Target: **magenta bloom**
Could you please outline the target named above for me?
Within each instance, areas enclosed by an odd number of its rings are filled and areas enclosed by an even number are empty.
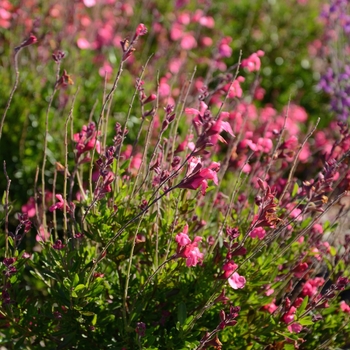
[[[300,333],[303,327],[303,326],[298,323],[294,323],[292,324],[287,327],[290,332],[293,333]]]
[[[177,257],[181,257],[186,258],[186,264],[188,267],[195,266],[203,261],[204,255],[199,251],[198,244],[202,239],[202,237],[196,236],[192,242],[188,235],[188,225],[186,224],[182,232],[177,235],[175,239],[178,244],[177,249]]]
[[[350,314],[350,307],[345,301],[341,301],[340,304],[340,308],[343,312],[348,313]]]
[[[223,265],[223,270],[225,271],[223,277],[225,278],[229,278],[234,271],[238,268],[238,265],[233,262],[234,261],[229,261]]]
[[[23,205],[21,209],[23,213],[25,213],[27,214],[29,218],[34,217],[36,214],[35,201],[34,197],[30,197],[28,201],[25,205]]]
[[[175,240],[181,247],[185,247],[187,245],[191,243],[190,237],[189,239],[187,232],[188,234],[188,224],[186,224],[182,232],[177,235],[176,236]]]
[[[87,127],[85,124],[82,128],[81,132],[79,133],[74,134],[73,139],[77,144],[76,147],[77,153],[77,157],[78,157],[82,154],[91,150],[95,147],[96,147],[97,154],[101,152],[101,147],[100,143],[97,139],[98,134],[94,123],[90,123]]]
[[[244,288],[244,287],[246,283],[246,279],[242,276],[241,276],[236,272],[234,272],[230,278],[228,278],[229,285],[234,289],[240,289]]]
[[[261,240],[265,237],[266,233],[265,229],[264,229],[261,227],[256,227],[258,228],[254,228],[250,233],[249,236],[252,238],[259,238],[257,239]]]
[[[291,323],[292,321],[293,323],[295,312],[296,312],[296,308],[293,306],[292,306],[287,313],[285,313],[282,317],[282,321],[287,324]]]
[[[242,60],[241,66],[246,68],[249,72],[259,71],[261,66],[261,62],[259,57],[265,56],[264,55],[264,51],[260,50],[256,51],[258,52],[252,54],[246,59]]]
[[[136,31],[136,35],[138,36],[142,36],[146,34],[147,33],[147,29],[145,25],[142,23],[141,23],[137,26]]]
[[[262,309],[263,310],[269,312],[270,314],[274,313],[277,308],[278,310],[278,306],[275,303],[275,298],[271,303],[263,306]]]
[[[196,157],[192,157],[189,163],[189,167],[186,176],[178,186],[180,188],[190,189],[195,190],[201,187],[202,195],[205,195],[205,192],[208,186],[207,180],[212,180],[217,186],[218,184],[217,172],[220,170],[220,163],[214,162],[207,168],[202,169],[202,164],[200,158]]]
[[[68,206],[66,201],[63,199],[62,195],[58,194],[56,194],[56,198],[58,199],[58,202],[57,202],[49,208],[49,211],[53,212],[54,211],[57,209],[64,210],[65,205],[66,207],[67,212],[71,211],[70,210],[69,206]]]
[[[52,247],[56,250],[60,250],[64,248],[65,246],[62,242],[61,240],[57,240],[53,245]]]
[[[39,242],[45,242],[49,240],[50,238],[50,232],[49,232],[43,228],[42,224],[39,228],[38,233],[36,236],[36,241]]]

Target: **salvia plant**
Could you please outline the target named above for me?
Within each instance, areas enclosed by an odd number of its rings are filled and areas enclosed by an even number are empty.
[[[348,230],[350,175],[350,134],[346,104],[342,104],[341,116],[322,129],[319,115],[312,116],[293,98],[280,110],[265,102],[262,69],[270,53],[258,48],[248,53],[237,50],[232,37],[215,32],[215,5],[201,0],[196,9],[190,1],[174,1],[174,13],[167,16],[162,4],[148,3],[154,21],[148,25],[134,20],[142,15],[135,3],[87,0],[63,3],[51,1],[32,8],[33,14],[46,13],[40,20],[61,33],[55,40],[52,33],[44,35],[39,17],[35,21],[29,14],[30,1],[19,1],[15,4],[2,0],[0,11],[0,22],[9,56],[1,59],[13,75],[4,75],[7,88],[1,112],[0,137],[2,152],[2,204],[0,208],[1,293],[0,300],[0,344],[7,349],[287,349],[345,349],[350,346],[350,237]],[[345,78],[343,71],[332,71],[332,80],[328,80],[329,70],[319,83],[332,94],[332,108]],[[19,18],[24,21],[28,35],[18,42],[8,39]],[[94,91],[85,73],[79,78],[80,70],[99,70],[99,88]],[[334,1],[321,15],[331,21],[346,1]],[[22,115],[28,115],[20,137],[14,135]],[[347,17],[342,17],[341,29],[347,31]],[[9,159],[9,146],[20,149]],[[307,6],[306,1],[297,1],[297,6]]]

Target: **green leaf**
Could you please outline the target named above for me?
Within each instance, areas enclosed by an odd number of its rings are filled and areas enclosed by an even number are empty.
[[[77,285],[74,289],[75,292],[79,291],[85,288],[85,285],[84,284],[81,284]]]
[[[292,193],[292,197],[295,197],[298,192],[299,188],[298,184],[296,182],[293,187]]]
[[[75,274],[73,280],[72,284],[74,288],[76,286],[77,286],[79,282],[79,278],[78,274]]]
[[[330,246],[329,251],[331,255],[332,256],[336,256],[337,251],[335,247],[334,246]]]
[[[307,316],[303,318],[299,320],[298,319],[298,323],[299,323],[304,326],[312,325],[315,323],[312,321],[312,317],[311,316]]]
[[[82,311],[81,314],[85,316],[93,316],[96,314],[94,312],[88,311]]]
[[[179,306],[178,304],[177,317],[179,323],[180,321],[180,325],[183,326],[185,323],[187,313],[186,304],[182,302],[180,302]]]
[[[304,297],[303,301],[300,306],[297,310],[297,316],[301,315],[303,313],[307,306],[309,298],[307,295],[306,297]]]
[[[94,327],[97,321],[97,314],[94,314],[94,316],[91,322],[91,323]]]

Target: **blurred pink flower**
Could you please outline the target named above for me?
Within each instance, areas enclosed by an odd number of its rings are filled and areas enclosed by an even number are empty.
[[[249,72],[258,71],[260,70],[261,64],[260,57],[264,56],[264,52],[261,50],[259,50],[255,53],[254,53],[251,55],[246,59],[242,60],[241,66],[246,68]]]
[[[77,40],[77,44],[78,48],[83,49],[87,49],[91,48],[91,44],[87,41],[87,39],[81,37]]]
[[[148,31],[146,26],[142,23],[140,23],[137,27],[135,32],[136,36],[142,36],[146,34],[147,34]]]
[[[196,47],[197,46],[197,42],[192,33],[188,33],[184,35],[181,40],[180,45],[184,50],[190,50]]]
[[[282,317],[282,321],[287,324],[291,323],[294,319],[295,314],[296,310],[297,309],[293,306],[291,307],[290,307],[289,311],[285,313]]]
[[[189,237],[188,236],[188,225],[187,223],[184,227],[183,231],[176,235],[175,241],[182,247],[183,247],[191,243],[191,241]]]
[[[258,228],[254,228],[250,233],[249,236],[252,238],[259,238],[257,239],[261,240],[265,237],[266,233],[265,229],[264,229],[261,227],[256,227]]]
[[[350,314],[350,307],[345,301],[341,301],[340,304],[340,308],[343,312],[348,313]]]
[[[275,298],[271,303],[263,306],[262,309],[263,310],[269,312],[271,315],[278,307],[275,303]]]
[[[303,326],[301,324],[297,323],[294,323],[290,325],[286,328],[292,333],[300,333],[302,330]]]
[[[58,194],[56,194],[56,198],[58,199],[58,202],[57,202],[50,207],[49,210],[50,211],[52,212],[58,209],[63,211],[65,206],[68,213],[70,211],[70,207],[67,204],[66,200],[63,199],[62,195]]]
[[[231,84],[232,83],[227,84],[224,88],[224,91],[228,92],[227,91],[229,90],[228,96],[229,98],[233,98],[238,97],[236,98],[241,98],[243,94],[243,91],[240,85],[240,83],[244,82],[245,80],[245,78],[241,76],[238,76],[236,80]]]
[[[215,21],[213,17],[209,16],[204,16],[199,19],[199,23],[203,26],[209,28],[213,28],[215,25]]]
[[[224,58],[225,57],[231,57],[232,53],[232,50],[230,46],[229,45],[232,40],[232,38],[230,37],[225,37],[220,41],[218,49],[219,55],[219,56]]]
[[[38,234],[36,236],[36,241],[39,242],[44,242],[48,241],[50,237],[50,234],[41,224],[38,231]]]
[[[84,5],[87,7],[92,7],[96,5],[96,0],[83,0]]]
[[[34,217],[36,213],[35,202],[35,201],[34,197],[30,197],[28,201],[25,205],[23,205],[21,209],[22,213],[26,213],[28,216],[29,217]]]
[[[246,283],[246,279],[242,276],[241,276],[236,272],[234,272],[231,277],[228,278],[229,285],[234,289],[240,289],[244,288],[244,287]]]

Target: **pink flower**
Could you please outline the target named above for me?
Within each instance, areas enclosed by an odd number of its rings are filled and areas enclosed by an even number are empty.
[[[49,232],[43,228],[42,224],[39,228],[38,233],[36,236],[36,241],[39,242],[41,241],[44,242],[48,241],[50,237],[50,232]]]
[[[266,233],[265,229],[264,229],[261,227],[256,227],[258,228],[254,228],[250,233],[249,236],[252,238],[259,238],[257,239],[261,240],[265,237]]]
[[[61,240],[57,240],[52,246],[55,250],[60,250],[64,248],[65,246],[62,242]]]
[[[219,56],[223,58],[226,57],[231,57],[232,53],[232,50],[229,45],[232,40],[232,38],[228,37],[224,37],[219,44],[218,50],[219,54]]]
[[[83,0],[84,5],[87,7],[92,7],[96,5],[96,0]]]
[[[292,324],[287,327],[290,332],[293,333],[300,333],[302,330],[303,326],[298,323],[294,323]]]
[[[243,94],[243,91],[240,85],[240,83],[244,82],[245,80],[245,78],[241,76],[238,76],[237,78],[232,84],[230,83],[226,85],[225,84],[224,91],[228,91],[229,90],[228,96],[229,98],[233,98],[238,97],[236,98],[241,98]]]
[[[209,16],[204,16],[199,19],[199,23],[203,26],[207,27],[208,28],[213,28],[215,26],[215,22],[213,17]]]
[[[220,163],[214,162],[207,168],[202,169],[201,159],[197,157],[192,157],[189,162],[189,167],[187,171],[186,177],[182,180],[178,187],[181,188],[185,188],[195,190],[202,186],[202,194],[205,195],[205,191],[208,186],[207,180],[212,180],[217,186],[218,184],[217,172],[220,170]]]
[[[296,312],[296,308],[293,306],[289,309],[289,311],[285,313],[282,317],[282,321],[287,324],[291,323],[292,321],[293,323],[295,312]]]
[[[273,146],[272,140],[269,138],[259,138],[257,142],[257,146],[258,150],[264,153],[268,153],[272,150]]]
[[[191,266],[195,266],[203,261],[204,254],[199,251],[198,244],[202,239],[202,237],[196,236],[192,242],[188,235],[188,225],[186,224],[182,232],[177,235],[175,239],[178,244],[177,249],[177,257],[186,258],[186,266],[190,267]]]
[[[176,236],[175,241],[182,247],[183,247],[191,243],[191,241],[189,237],[188,236],[188,224],[186,224],[182,232],[177,235]]]
[[[275,298],[271,303],[263,306],[262,309],[263,310],[269,312],[271,315],[278,307],[275,303]]]
[[[196,47],[197,46],[197,42],[193,35],[194,34],[188,33],[184,35],[181,40],[180,45],[184,50],[190,50]]]
[[[49,208],[49,211],[53,212],[54,211],[57,209],[64,210],[64,208],[65,206],[68,213],[70,210],[69,206],[68,206],[66,201],[63,199],[62,195],[58,194],[56,194],[56,198],[58,199],[58,202],[57,202]]]
[[[298,264],[293,270],[294,274],[294,276],[298,278],[302,278],[305,273],[306,272],[308,268],[308,264],[306,262]]]
[[[23,205],[21,209],[22,211],[22,213],[26,213],[30,219],[31,216],[32,217],[34,217],[36,213],[35,202],[35,201],[34,197],[30,197],[28,201],[25,205]]]
[[[318,286],[319,287],[323,286],[324,282],[324,279],[319,277],[317,277],[313,279],[309,279],[303,286],[302,293],[303,296],[307,296],[311,297],[317,294],[318,290]]]
[[[223,276],[225,279],[230,277],[233,272],[238,268],[238,265],[233,262],[234,261],[229,261],[223,265],[223,270],[225,271]]]
[[[266,292],[265,293],[266,296],[269,296],[273,294],[274,293],[274,289],[269,287],[268,287]]]
[[[110,63],[106,62],[104,62],[102,67],[99,70],[99,75],[104,78],[106,77],[108,79],[112,76],[113,70],[113,68]]]
[[[191,266],[195,266],[200,262],[203,260],[204,255],[199,251],[198,247],[193,247],[189,250],[188,255],[186,261],[186,266],[190,267]]]
[[[77,44],[78,48],[83,49],[87,49],[91,48],[91,45],[89,41],[88,43],[88,40],[84,38],[80,38],[77,40]]]
[[[77,143],[76,147],[77,153],[77,157],[78,157],[84,153],[89,151],[92,150],[96,145],[96,149],[97,153],[100,153],[101,149],[101,147],[100,142],[96,139],[98,135],[97,131],[95,130],[96,128],[94,123],[90,123],[88,126],[84,125],[80,133],[77,133],[73,135],[73,140]]]
[[[348,313],[350,314],[350,307],[345,301],[341,301],[340,304],[340,308],[343,312]]]
[[[136,33],[135,31],[136,36],[142,36],[146,34],[147,34],[147,30],[146,26],[142,23],[140,23],[136,29]]]
[[[248,71],[251,72],[255,71],[259,71],[261,66],[261,62],[259,57],[260,57],[264,56],[264,52],[261,50],[259,50],[255,53],[254,53],[246,59],[242,60],[241,66],[247,68]]]
[[[240,289],[244,288],[244,287],[246,283],[246,279],[242,276],[241,276],[236,272],[234,272],[232,276],[229,278],[228,279],[229,285],[234,289]]]

